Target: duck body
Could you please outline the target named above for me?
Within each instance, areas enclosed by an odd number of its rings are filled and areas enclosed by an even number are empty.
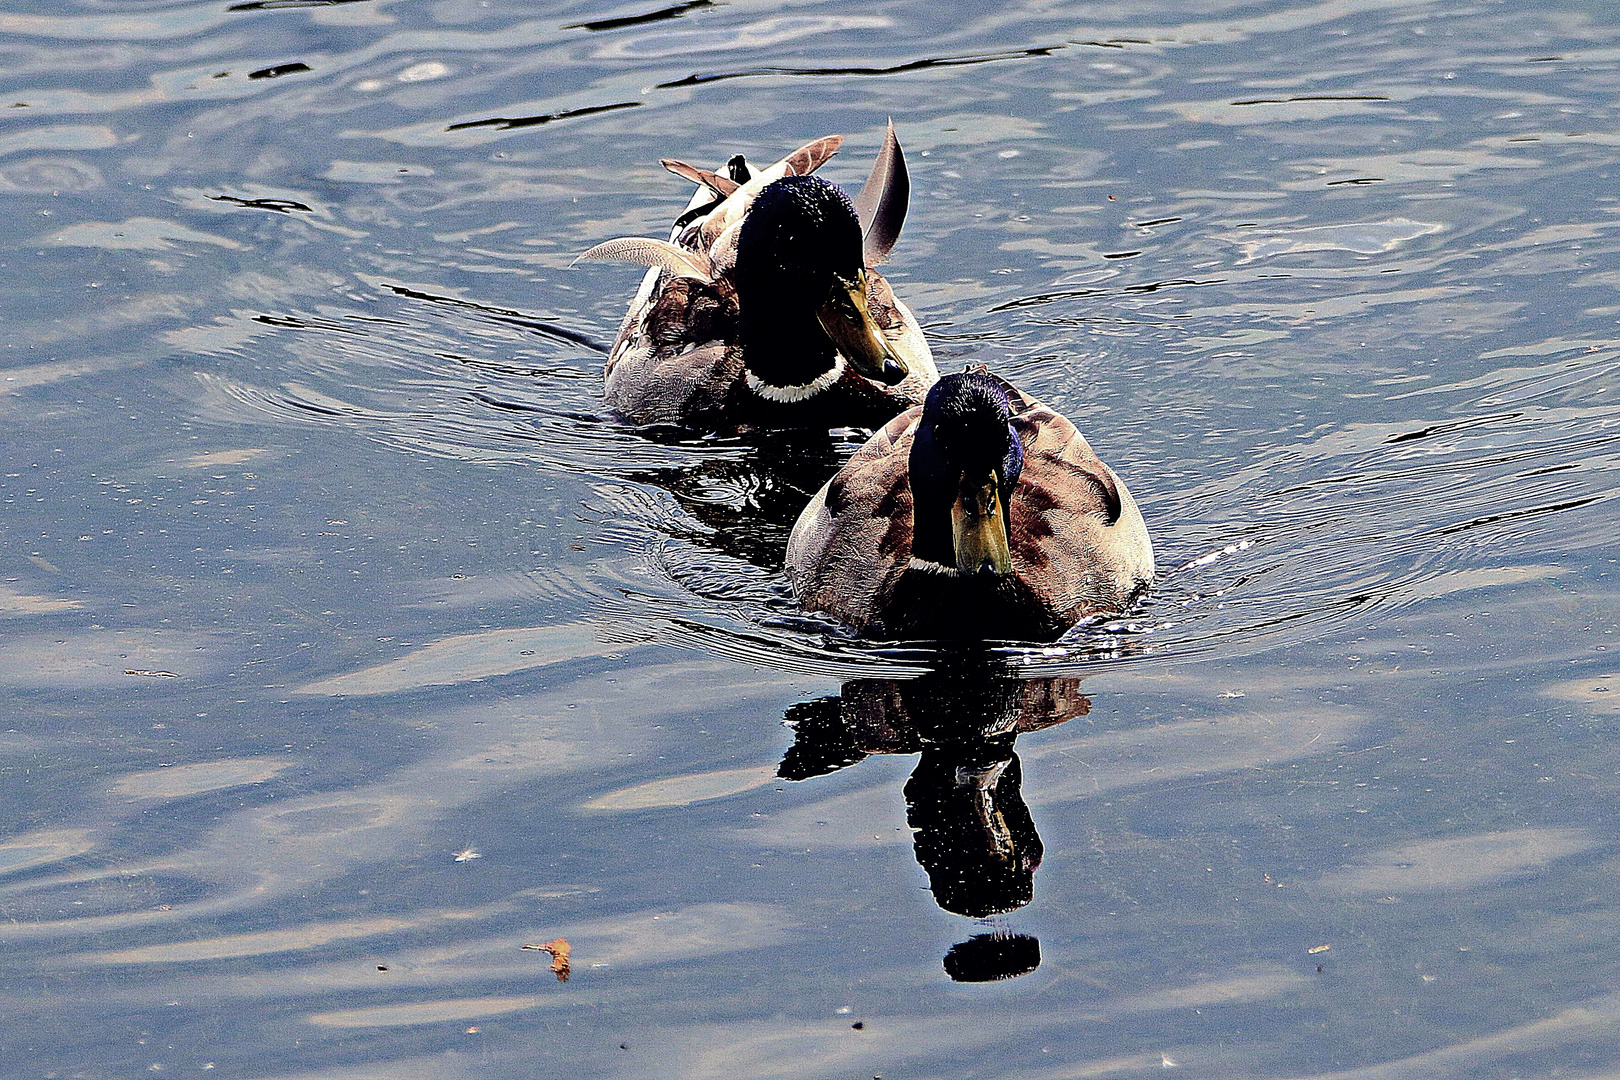
[[[631,238],[605,242],[580,257],[639,262],[650,267],[624,318],[608,359],[604,390],[607,407],[630,423],[723,431],[801,427],[876,427],[921,400],[938,375],[918,322],[876,270],[897,237],[910,185],[891,125],[884,150],[855,203],[811,172],[836,151],[840,137],[817,140],[762,171],[734,157],[728,178],[671,161],[666,166],[702,184],[666,241]]]
[[[842,620],[864,636],[885,639],[1052,640],[1086,617],[1123,614],[1154,579],[1154,560],[1146,525],[1128,489],[1066,418],[983,370],[947,376],[930,392],[924,405],[904,412],[879,429],[802,511],[789,540],[785,566],[795,594],[804,608]]]

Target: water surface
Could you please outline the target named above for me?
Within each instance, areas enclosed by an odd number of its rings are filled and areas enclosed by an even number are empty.
[[[0,777],[0,1056],[18,1076],[421,1077],[1131,1077],[1597,1077],[1620,1069],[1616,616],[1614,487],[1620,374],[1615,19],[1598,5],[1362,1],[1077,5],[392,2],[137,3],[18,3],[0,17],[5,358],[0,363]],[[930,332],[943,371],[982,361],[1071,417],[1131,486],[1153,530],[1162,578],[1140,611],[952,682],[924,650],[868,647],[792,607],[779,556],[796,510],[860,436],[789,444],[637,433],[600,412],[600,364],[637,277],[571,259],[609,235],[661,233],[690,193],[656,161],[768,160],[823,133],[848,136],[823,176],[858,186],[891,115],[909,156],[914,201],[887,275]],[[572,944],[566,982],[537,948],[562,936]]]

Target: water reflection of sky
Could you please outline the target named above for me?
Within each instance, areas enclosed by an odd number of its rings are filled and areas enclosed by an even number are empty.
[[[1187,1069],[1232,1076],[1606,1076],[1617,1058],[1611,687],[1615,334],[1614,27],[1590,5],[1516,10],[1386,2],[1020,7],[682,4],[640,7],[443,2],[83,3],[0,14],[5,361],[0,362],[0,701],[0,938],[6,939],[0,1057],[47,1076],[190,1072],[249,1077],[1004,1075],[1051,1080]],[[567,264],[605,236],[658,233],[687,196],[657,159],[769,158],[814,135],[849,136],[824,176],[858,185],[892,114],[912,165],[912,210],[887,274],[930,331],[943,370],[982,360],[1075,419],[1144,505],[1165,574],[1139,613],[1039,652],[1002,655],[1008,678],[931,696],[928,654],[866,647],[795,611],[779,578],[779,549],[798,502],[853,444],[647,437],[599,415],[600,362],[635,278]],[[537,942],[571,942],[571,978],[559,983]],[[922,724],[916,714],[977,713],[982,729]]]

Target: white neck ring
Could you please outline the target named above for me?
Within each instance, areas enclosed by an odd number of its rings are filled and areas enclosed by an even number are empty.
[[[750,370],[745,373],[745,385],[757,395],[775,403],[788,404],[804,401],[829,388],[841,378],[846,368],[846,360],[840,355],[836,355],[833,367],[810,382],[793,386],[778,386],[766,383]]]

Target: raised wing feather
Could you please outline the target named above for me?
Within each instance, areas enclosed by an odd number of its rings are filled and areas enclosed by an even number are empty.
[[[783,160],[787,170],[785,174],[806,175],[814,171],[838,152],[843,140],[842,135],[831,135],[813,141],[797,149]]]
[[[728,196],[735,192],[741,185],[735,181],[709,170],[699,168],[674,159],[661,159],[662,166],[671,173],[694,183],[706,186],[721,196]]]
[[[668,241],[639,237],[624,237],[607,240],[580,254],[574,261],[613,261],[660,268],[678,276],[693,277],[705,281],[713,281],[715,276],[713,264],[705,253],[686,249]]]
[[[877,266],[886,260],[898,238],[908,209],[910,190],[909,172],[891,119],[888,124],[885,139],[865,183],[853,202],[863,230],[865,262],[868,267]]]
[[[739,221],[751,206],[753,200],[765,186],[788,175],[803,175],[813,171],[836,153],[843,140],[842,135],[830,135],[805,144],[771,166],[757,171],[705,220],[702,230],[705,241],[710,245],[727,228]]]

